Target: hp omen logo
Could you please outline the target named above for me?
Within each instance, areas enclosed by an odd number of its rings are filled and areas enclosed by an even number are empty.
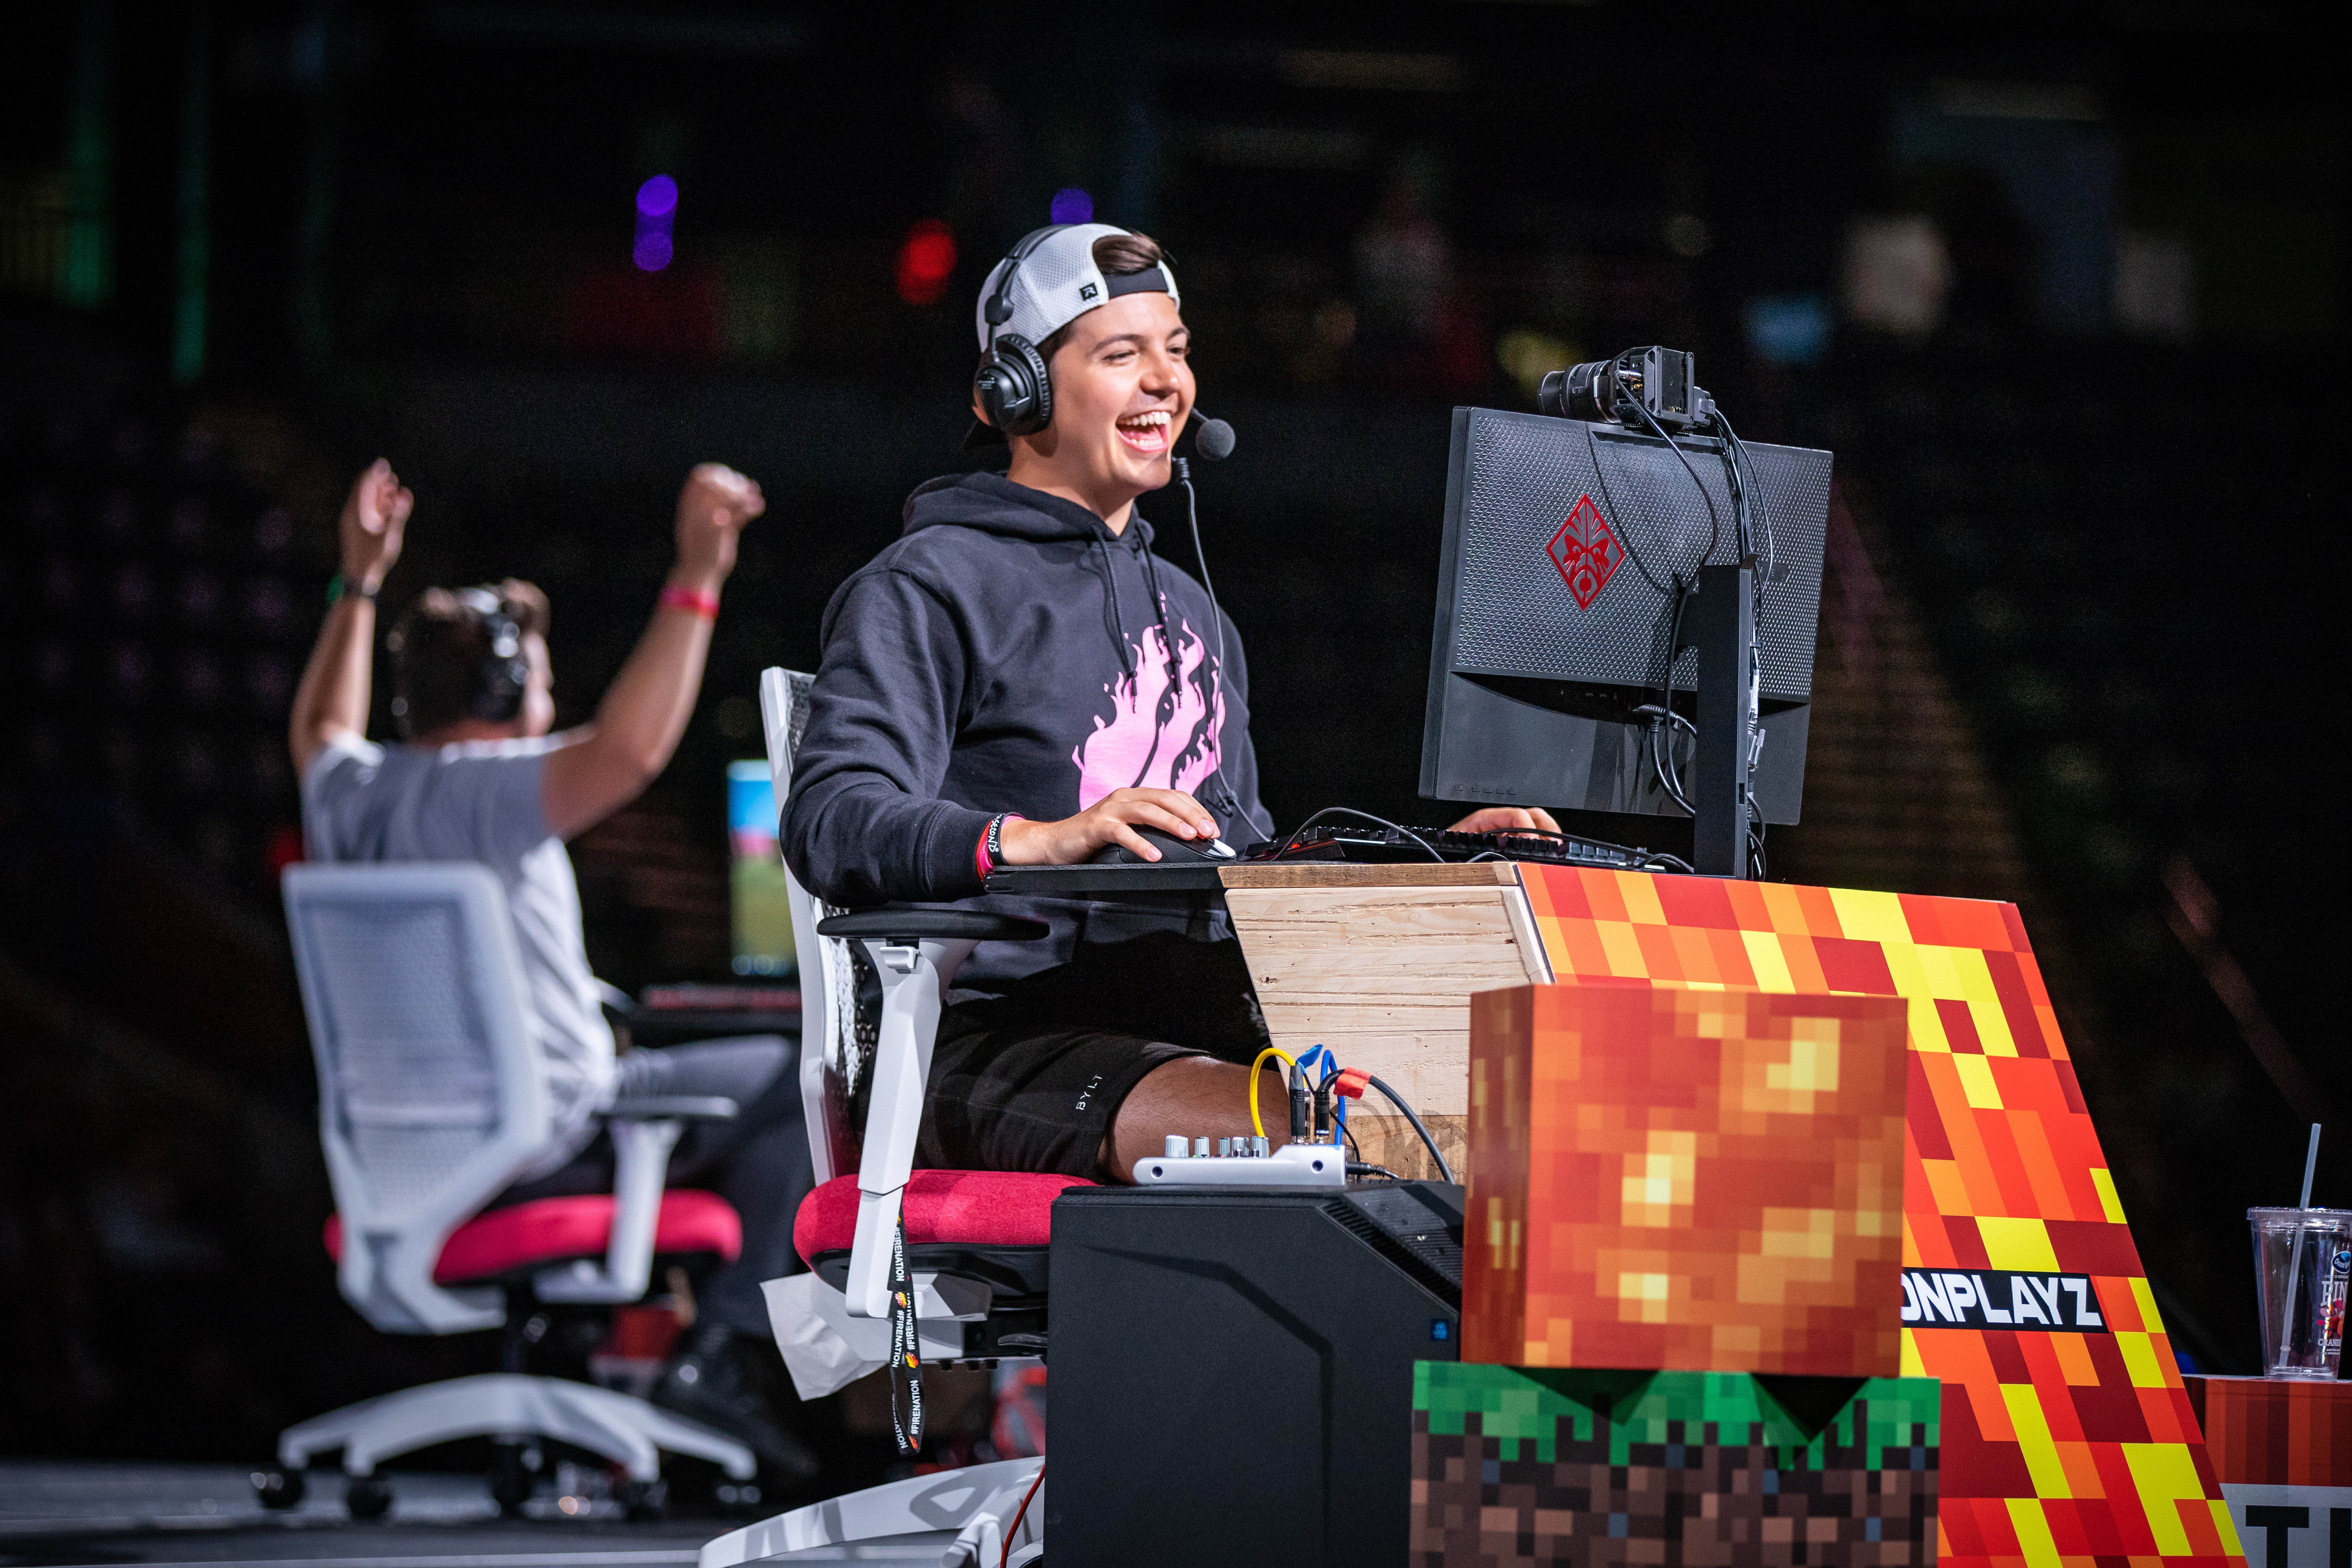
[[[1588,494],[1580,498],[1548,544],[1547,552],[1580,610],[1590,608],[1619,565],[1624,553],[1622,546]]]

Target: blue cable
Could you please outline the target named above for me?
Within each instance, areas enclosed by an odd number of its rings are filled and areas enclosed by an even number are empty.
[[[1302,1076],[1320,1058],[1325,1064],[1326,1071],[1316,1086],[1319,1089],[1328,1087],[1338,1077],[1341,1069],[1335,1054],[1325,1044],[1318,1044],[1297,1060]],[[1346,1118],[1345,1106],[1347,1096],[1334,1096],[1335,1129],[1344,1129]]]

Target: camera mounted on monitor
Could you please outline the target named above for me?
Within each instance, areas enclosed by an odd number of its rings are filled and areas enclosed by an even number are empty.
[[[1610,360],[1582,363],[1546,374],[1539,386],[1538,411],[1554,416],[1639,426],[1640,409],[1660,425],[1683,431],[1712,424],[1716,412],[1713,399],[1696,383],[1694,353],[1654,346],[1626,350]]]

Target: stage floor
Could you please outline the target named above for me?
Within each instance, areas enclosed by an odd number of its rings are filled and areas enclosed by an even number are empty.
[[[338,1568],[691,1568],[702,1543],[745,1522],[711,1518],[634,1525],[615,1517],[564,1518],[546,1486],[525,1520],[499,1520],[483,1480],[460,1476],[389,1472],[395,1505],[383,1521],[356,1523],[342,1512],[341,1472],[312,1471],[303,1504],[286,1513],[270,1514],[255,1500],[245,1468],[226,1466],[0,1459],[0,1568],[66,1568],[69,1565],[272,1565],[331,1564]],[[953,1534],[940,1533],[793,1554],[779,1562],[840,1563],[933,1568]]]

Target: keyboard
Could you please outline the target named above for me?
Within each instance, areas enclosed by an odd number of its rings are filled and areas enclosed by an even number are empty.
[[[1465,832],[1423,827],[1402,829],[1369,826],[1318,824],[1304,829],[1286,849],[1284,840],[1255,844],[1243,856],[1244,862],[1316,860],[1362,863],[1428,863],[1431,849],[1444,862],[1460,863],[1486,858],[1546,864],[1621,869],[1659,869],[1658,858],[1650,851],[1573,836],[1532,832]]]

